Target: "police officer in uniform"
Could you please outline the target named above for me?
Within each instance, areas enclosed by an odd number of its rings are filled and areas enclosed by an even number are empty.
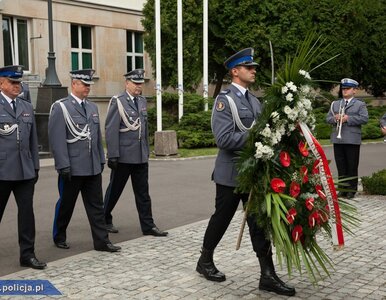
[[[216,99],[212,113],[212,130],[219,149],[212,178],[216,184],[215,212],[211,217],[205,233],[201,255],[198,261],[196,270],[208,280],[221,282],[226,280],[225,275],[217,269],[213,261],[213,253],[227,229],[238,207],[240,200],[245,204],[248,199],[248,194],[242,194],[234,192],[237,185],[236,177],[237,173],[236,164],[237,152],[243,148],[247,140],[249,130],[261,113],[262,107],[258,99],[248,91],[248,86],[255,81],[256,68],[257,64],[253,59],[253,48],[246,48],[229,57],[224,64],[233,80],[229,88],[221,92]],[[261,273],[259,289],[291,296],[295,294],[295,289],[287,285],[276,276],[272,258],[271,244],[262,228],[258,227],[254,216],[249,216],[247,220],[252,244],[260,263]]]
[[[33,208],[33,198],[35,185],[38,179],[39,161],[38,145],[35,120],[32,105],[18,98],[21,88],[20,84],[22,79],[23,73],[22,66],[15,66],[0,67],[0,184],[0,223],[11,192],[13,192],[18,208],[18,229],[20,252],[20,266],[29,267],[36,269],[45,269],[46,263],[39,261],[35,256],[34,250],[35,234],[35,224]]]
[[[91,228],[94,245],[94,249],[99,251],[118,252],[121,248],[112,244],[109,240],[103,214],[102,173],[105,162],[98,109],[96,105],[87,99],[92,81],[94,69],[70,71],[71,78],[71,94],[66,98],[57,101],[52,105],[49,119],[48,130],[49,141],[55,162],[55,167],[59,174],[58,183],[60,197],[56,205],[53,230],[53,239],[56,246],[62,249],[70,248],[66,241],[66,230],[70,221],[79,192],[81,192],[86,211]]]
[[[104,202],[105,218],[108,230],[112,233],[117,233],[118,229],[112,223],[112,212],[130,176],[135,197],[136,206],[138,211],[141,229],[144,235],[162,236],[166,236],[168,233],[159,229],[155,224],[152,216],[151,199],[149,194],[148,175],[149,144],[148,141],[148,122],[146,98],[141,96],[144,79],[144,69],[136,69],[124,75],[126,79],[126,90],[120,95],[111,98],[106,119],[105,130],[108,160],[108,166],[112,169],[110,178],[110,182],[106,191]]]
[[[361,137],[361,126],[368,122],[368,112],[365,103],[358,99],[354,98],[359,85],[357,81],[349,78],[343,78],[341,82],[342,99],[337,100],[332,103],[326,118],[326,122],[334,126],[331,135],[331,143],[333,143],[334,155],[339,178],[355,177],[347,182],[348,186],[346,188],[350,192],[342,192],[338,195],[350,199],[354,198],[358,183],[358,169],[360,153]],[[342,128],[339,130],[339,125]]]

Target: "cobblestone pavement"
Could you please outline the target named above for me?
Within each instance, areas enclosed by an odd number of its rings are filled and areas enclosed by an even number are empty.
[[[91,251],[49,263],[48,268],[42,271],[28,269],[2,277],[0,279],[48,279],[64,296],[52,296],[52,298],[79,299],[228,299],[286,299],[286,297],[258,290],[259,270],[258,262],[251,248],[246,229],[240,250],[234,251],[242,217],[242,213],[239,210],[215,253],[216,266],[227,275],[227,281],[220,283],[207,281],[195,271],[204,232],[207,224],[207,220],[170,230],[167,238],[143,237],[121,243],[122,252],[113,254],[95,251]],[[326,278],[316,286],[311,285],[305,273],[302,278],[296,271],[290,278],[277,266],[278,273],[283,279],[296,287],[298,294],[290,299],[386,299],[386,223],[385,219],[386,205],[386,197],[377,197],[359,196],[353,201],[357,206],[363,224],[355,230],[356,236],[345,235],[345,248],[340,251],[333,251],[328,241],[321,239],[321,244],[336,265],[336,270],[331,272],[331,278]],[[26,299],[20,296],[7,296],[1,299]],[[44,299],[48,296],[34,296],[33,299]]]

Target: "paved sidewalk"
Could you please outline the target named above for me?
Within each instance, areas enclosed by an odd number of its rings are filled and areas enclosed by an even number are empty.
[[[79,299],[227,299],[286,299],[286,297],[258,290],[259,268],[257,259],[252,251],[246,229],[240,251],[234,251],[242,217],[239,210],[215,254],[216,266],[227,275],[227,281],[220,283],[207,281],[196,273],[195,269],[207,220],[170,230],[167,238],[143,237],[121,243],[122,252],[113,254],[95,251],[91,251],[49,263],[48,268],[42,271],[28,269],[2,277],[0,279],[48,279],[64,296],[52,296],[52,298]],[[361,196],[353,200],[359,209],[362,224],[356,231],[356,236],[345,235],[346,243],[344,250],[333,252],[328,241],[321,239],[321,244],[336,264],[336,270],[331,277],[320,282],[318,288],[309,283],[305,273],[302,277],[295,272],[290,280],[284,271],[278,270],[279,275],[297,288],[297,295],[290,299],[386,299],[386,223],[385,219],[386,205],[386,197],[373,197]],[[6,296],[1,299],[27,299],[20,296]],[[33,299],[44,299],[48,296],[34,296]]]

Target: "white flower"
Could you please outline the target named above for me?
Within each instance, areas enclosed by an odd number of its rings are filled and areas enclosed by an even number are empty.
[[[282,94],[286,94],[288,92],[288,88],[285,86],[283,86],[281,90]]]
[[[294,97],[293,99],[293,94],[292,93],[288,93],[286,96],[286,100],[290,102],[293,101]]]
[[[266,127],[262,130],[260,134],[264,136],[265,137],[270,137],[271,135],[271,130],[269,124],[266,124]]]
[[[309,85],[303,85],[299,87],[301,88],[300,89],[301,93],[306,94],[308,94],[310,91],[311,90]]]
[[[279,113],[275,111],[271,113],[271,117],[273,122],[276,123],[279,119]]]
[[[303,75],[306,79],[311,79],[310,75],[307,71],[303,70],[299,70],[299,74]]]
[[[287,104],[284,108],[284,112],[288,115],[292,112],[292,110]]]
[[[255,158],[261,158],[264,160],[271,159],[269,158],[273,157],[274,153],[272,148],[266,145],[264,145],[260,142],[256,142],[255,145],[256,149]]]
[[[287,81],[286,85],[288,88],[289,89],[294,92],[298,91],[297,90],[297,88],[292,81],[288,82]]]

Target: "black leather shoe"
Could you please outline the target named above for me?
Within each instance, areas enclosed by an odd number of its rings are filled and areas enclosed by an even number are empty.
[[[31,258],[23,260],[20,261],[20,265],[23,267],[27,267],[35,269],[42,269],[46,268],[47,264],[44,262],[39,261],[37,258],[33,257],[31,257]]]
[[[213,261],[213,256],[214,250],[208,250],[204,248],[202,248],[201,255],[199,259],[197,264],[196,271],[201,274],[208,280],[212,281],[221,282],[226,280],[226,278],[225,274],[219,271],[216,267]]]
[[[268,276],[266,275],[262,275],[260,279],[259,285],[259,289],[271,292],[281,295],[294,296],[296,292],[295,288],[292,287],[284,283],[280,278],[275,275]]]
[[[71,247],[65,242],[55,242],[56,247],[62,249],[68,249]]]
[[[288,285],[281,280],[276,274],[271,256],[258,257],[261,269],[261,275],[259,285],[259,289],[275,293],[281,295],[293,296],[296,292],[295,288]]]
[[[355,197],[355,193],[353,192],[348,192],[347,195],[347,197],[345,198],[349,199],[353,199]]]
[[[97,251],[114,252],[118,252],[122,249],[121,248],[120,246],[116,246],[111,243],[107,243],[109,244],[106,244],[102,247],[96,247],[95,250]]]
[[[112,224],[106,224],[106,228],[109,233],[117,233],[120,231]]]
[[[143,232],[144,235],[151,235],[159,237],[166,236],[168,235],[168,232],[164,231],[162,231],[158,228],[157,227],[153,227],[153,228],[147,231]]]

